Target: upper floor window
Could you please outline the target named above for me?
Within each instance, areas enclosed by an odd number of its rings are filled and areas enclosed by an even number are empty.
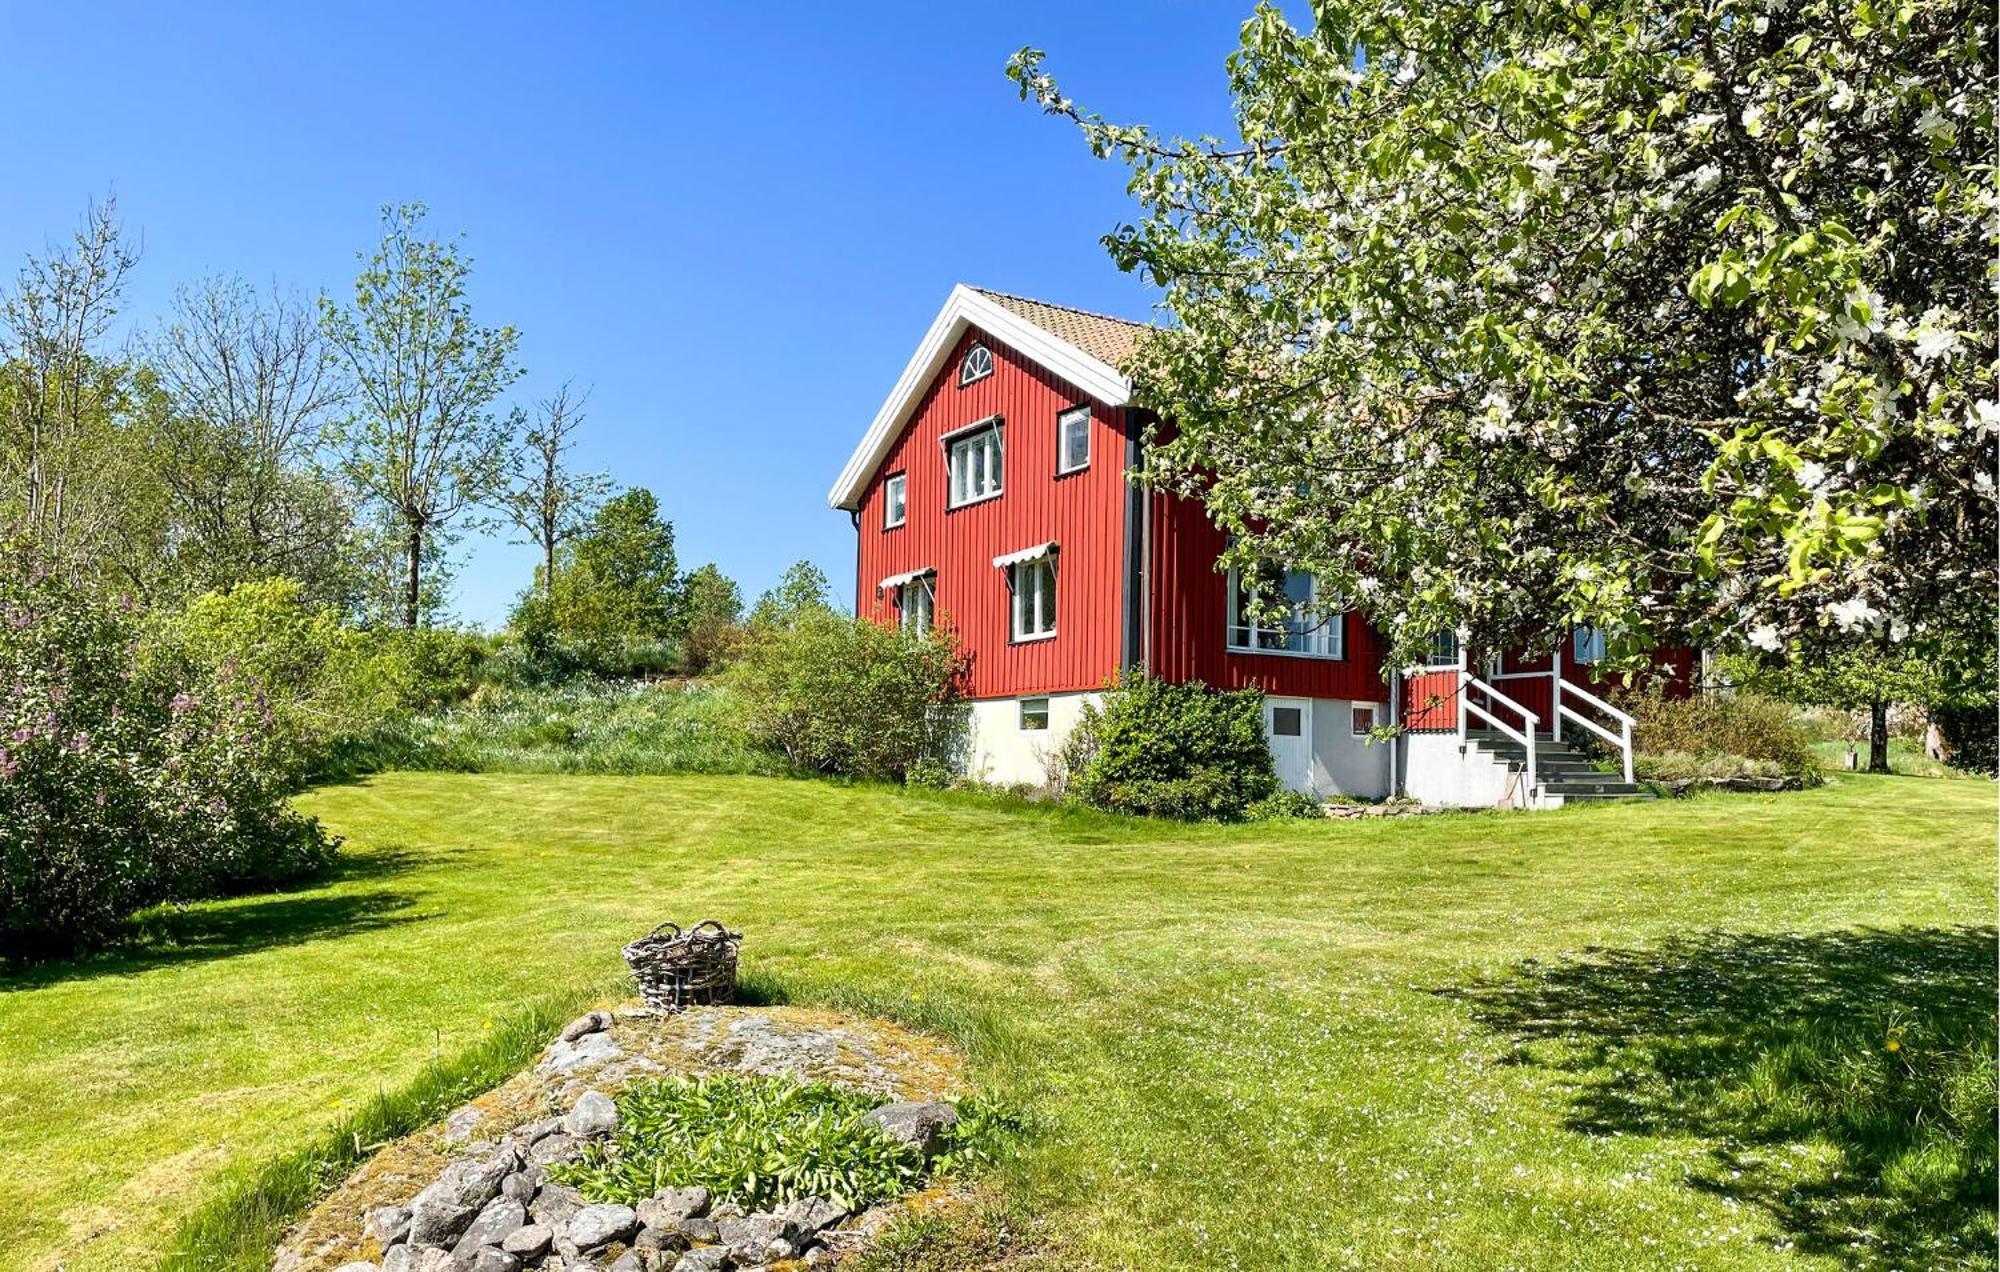
[[[959,387],[964,387],[993,373],[994,366],[992,355],[985,345],[975,343],[967,352],[962,360],[959,372],[958,383]]]
[[[996,419],[949,436],[946,440],[948,475],[948,507],[956,507],[999,495],[1002,490],[1003,468],[1002,430],[1000,420]]]
[[[899,473],[888,477],[884,483],[884,529],[895,528],[905,524],[907,513],[907,474]]]
[[[899,590],[899,624],[904,631],[920,637],[928,633],[935,623],[935,573],[925,572],[904,583]]]
[[[1055,543],[1048,543],[993,559],[995,566],[1006,570],[1012,598],[1010,632],[1014,642],[1052,637],[1056,634],[1057,609],[1056,598],[1057,572]]]
[[[1234,568],[1229,573],[1228,647],[1237,650],[1297,654],[1338,659],[1344,657],[1343,614],[1326,598],[1322,598],[1316,577],[1307,571],[1272,571],[1261,577],[1245,577]]]
[[[1090,460],[1091,409],[1087,406],[1078,406],[1063,412],[1058,416],[1058,464],[1057,471],[1059,475],[1078,471],[1088,467]]]
[[[1606,635],[1603,630],[1590,627],[1579,627],[1573,631],[1573,653],[1575,662],[1581,665],[1590,665],[1602,661],[1606,656]]]

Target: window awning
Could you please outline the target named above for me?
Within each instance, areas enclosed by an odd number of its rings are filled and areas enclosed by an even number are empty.
[[[1014,552],[995,557],[992,564],[997,568],[1005,569],[1015,565],[1037,560],[1054,555],[1058,550],[1058,543],[1051,541]]]
[[[878,591],[886,591],[892,588],[899,588],[914,582],[924,577],[936,573],[933,567],[924,567],[915,570],[886,577],[878,585]]]

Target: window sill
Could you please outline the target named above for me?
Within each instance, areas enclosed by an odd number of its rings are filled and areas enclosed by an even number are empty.
[[[885,523],[882,528],[884,532],[892,531],[898,529],[904,528],[907,524],[907,519],[891,523]]]
[[[1020,635],[1014,635],[1010,637],[1010,644],[1027,644],[1050,640],[1056,638],[1057,632],[1050,631],[1043,633]]]
[[[948,503],[946,509],[947,513],[974,506],[1000,498],[1004,493],[1004,489],[972,499],[956,503]]]
[[[1087,461],[1081,464],[1067,468],[1059,468],[1055,474],[1055,478],[1059,480],[1063,478],[1081,474],[1089,471],[1091,464]]]
[[[1265,656],[1308,659],[1339,662],[1345,661],[1344,652],[1326,653],[1247,647],[1226,644],[1226,652],[1237,655],[1254,656]]]

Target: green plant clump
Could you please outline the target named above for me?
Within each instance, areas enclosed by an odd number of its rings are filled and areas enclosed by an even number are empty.
[[[878,1096],[821,1083],[801,1083],[788,1078],[723,1075],[667,1078],[635,1084],[619,1097],[620,1125],[611,1141],[590,1147],[579,1161],[551,1170],[551,1179],[577,1187],[589,1201],[635,1204],[663,1188],[701,1186],[750,1208],[764,1208],[808,1196],[829,1197],[843,1206],[858,1207],[897,1196],[919,1183],[927,1172],[924,1156],[863,1118],[880,1103]]]
[[[1105,699],[1102,708],[1087,706],[1059,756],[1069,799],[1113,811],[1191,820],[1236,821],[1270,801],[1280,790],[1263,727],[1263,696],[1258,690],[1222,691],[1198,683],[1176,684],[1142,676],[1122,682]],[[1294,809],[1274,807],[1279,815]]]
[[[1789,775],[1811,778],[1817,771],[1808,729],[1793,706],[1778,700],[1748,693],[1704,694],[1675,701],[1655,694],[1638,697],[1630,704],[1637,718],[1636,749],[1642,757],[1655,757],[1651,764],[1642,759],[1638,768],[1655,778]]]

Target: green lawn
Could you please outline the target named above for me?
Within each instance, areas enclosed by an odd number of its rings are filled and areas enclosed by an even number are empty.
[[[1882,1260],[1924,1267],[1992,1242],[1990,1206],[1952,1207],[1949,1154],[1907,1138],[1916,1084],[1884,1065],[1947,1063],[1959,1104],[1991,1110],[1995,915],[1991,784],[1847,776],[1821,791],[1506,815],[1191,828],[1099,818],[956,797],[755,777],[643,778],[398,774],[316,791],[302,801],[348,839],[345,873],[313,890],[210,904],[159,921],[153,946],[0,985],[0,1266],[140,1267],[227,1173],[302,1143],[361,1099],[471,1045],[524,1002],[601,983],[618,971],[618,946],[659,918],[717,915],[746,930],[745,971],[779,994],[855,1001],[957,1033],[981,1078],[1033,1114],[1040,1128],[1004,1180],[1012,1197],[1048,1216],[1066,1266],[1151,1268],[1835,1266],[1851,1259],[1851,1226],[1866,1226]]]

